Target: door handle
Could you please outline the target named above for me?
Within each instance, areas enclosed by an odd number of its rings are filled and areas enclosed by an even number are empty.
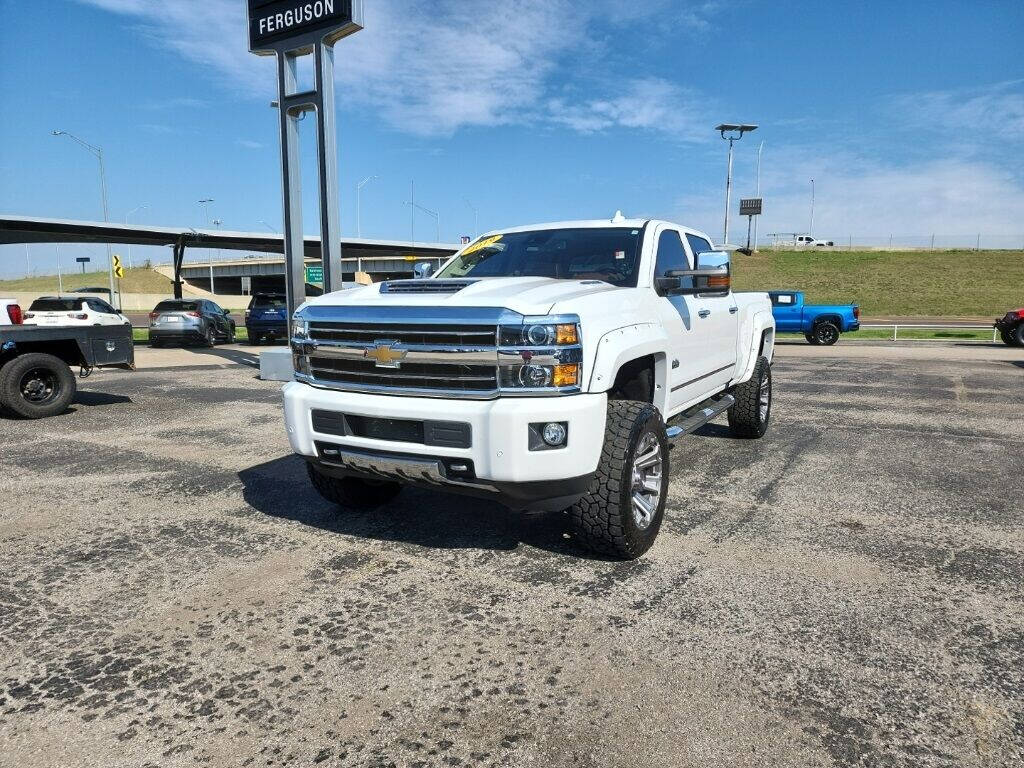
[[[739,311],[737,306],[733,306],[729,308],[730,315],[731,314],[735,314]]]
[[[707,318],[711,313],[711,311],[707,309],[703,309],[698,312],[698,316],[701,318]]]

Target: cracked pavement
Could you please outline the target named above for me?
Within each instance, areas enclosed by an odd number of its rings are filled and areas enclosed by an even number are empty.
[[[489,502],[407,488],[390,507],[371,513],[339,512],[314,492],[283,434],[279,384],[259,381],[243,355],[211,360],[173,351],[194,365],[97,374],[83,382],[72,413],[39,422],[0,420],[0,766],[320,765],[325,766],[1016,766],[1024,761],[1024,351],[992,346],[841,346],[825,349],[783,344],[776,359],[773,425],[763,441],[732,440],[720,420],[675,443],[666,521],[651,553],[631,564],[593,559],[575,547],[562,515],[512,514]],[[158,364],[157,351],[139,349],[139,365]]]

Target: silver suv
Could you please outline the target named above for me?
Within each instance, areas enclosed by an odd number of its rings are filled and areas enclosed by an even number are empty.
[[[149,329],[150,346],[159,347],[166,343],[199,343],[212,348],[218,342],[235,343],[235,322],[229,317],[228,312],[211,301],[202,299],[183,300],[169,299],[160,302],[149,315],[150,320]]]

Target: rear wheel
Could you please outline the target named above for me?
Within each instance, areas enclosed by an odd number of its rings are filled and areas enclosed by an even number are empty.
[[[307,463],[308,474],[313,485],[323,498],[341,506],[354,509],[371,509],[379,507],[393,500],[401,490],[401,485],[397,482],[368,480],[354,477],[335,477],[324,473],[311,463]]]
[[[18,357],[6,364],[0,372],[0,405],[17,415],[30,420],[56,415],[65,411],[76,393],[77,387],[74,375],[67,364],[62,360],[52,355],[41,353],[30,353]]]
[[[828,321],[822,321],[814,326],[813,334],[818,344],[825,345],[833,345],[839,340],[840,334],[840,329],[834,322]]]
[[[819,343],[817,339],[813,333],[805,333],[805,340],[812,345],[818,345]]]
[[[215,346],[216,342],[216,335],[214,330],[212,326],[207,326],[203,340],[204,346],[211,348]]]
[[[748,381],[735,387],[732,393],[736,401],[728,411],[728,421],[732,435],[743,438],[760,438],[766,433],[771,415],[772,395],[771,365],[765,356],[758,359],[751,377]]]
[[[637,559],[653,545],[663,519],[669,471],[668,444],[665,426],[657,409],[651,404],[633,401],[610,401],[608,405],[604,442],[595,478],[586,495],[569,509],[575,535],[579,542],[589,550],[618,559]]]
[[[1018,324],[1016,328],[1011,331],[1011,337],[1013,344],[1019,347],[1024,347],[1024,321],[1023,323]]]

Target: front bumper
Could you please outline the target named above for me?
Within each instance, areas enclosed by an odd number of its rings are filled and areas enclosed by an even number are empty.
[[[283,386],[286,426],[292,449],[330,474],[387,478],[410,484],[438,486],[451,492],[490,497],[514,508],[564,508],[583,495],[597,467],[603,443],[607,401],[605,393],[557,397],[503,398],[488,400],[461,400],[365,394],[321,389],[299,382],[290,382]],[[452,422],[468,425],[470,447],[450,447],[406,441],[316,431],[313,410],[371,419]],[[569,438],[564,448],[530,451],[530,423],[567,422]]]

